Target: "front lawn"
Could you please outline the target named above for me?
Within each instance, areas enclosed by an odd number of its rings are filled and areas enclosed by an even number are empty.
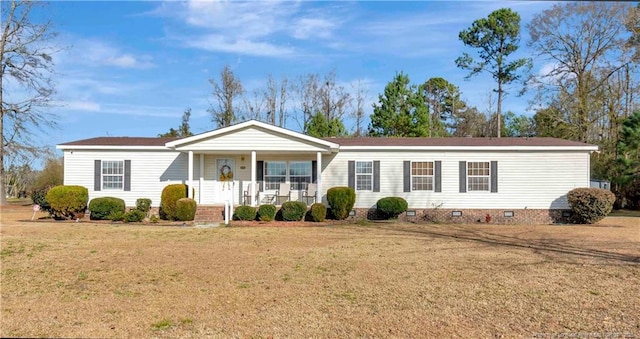
[[[380,223],[318,227],[226,227],[210,228],[41,222],[34,223],[11,220],[11,210],[2,211],[1,244],[1,310],[0,336],[47,337],[484,337],[524,337],[598,333],[640,336],[640,224],[633,218],[609,217],[598,226],[561,226],[431,225]]]

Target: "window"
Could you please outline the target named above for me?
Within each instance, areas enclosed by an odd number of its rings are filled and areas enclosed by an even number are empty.
[[[434,162],[411,162],[411,169],[412,191],[429,191],[433,190],[434,174]]]
[[[308,183],[312,182],[312,163],[309,161],[299,161],[295,162],[289,162],[289,177],[291,184],[291,190],[306,190]]]
[[[490,162],[467,162],[467,181],[468,191],[490,191]]]
[[[265,162],[264,177],[264,182],[265,190],[275,190],[279,189],[279,184],[286,182],[287,166],[286,161],[271,161]]]
[[[124,181],[124,161],[102,161],[102,189],[107,190],[122,190]]]
[[[355,163],[356,171],[356,190],[361,191],[371,191],[373,188],[373,162],[369,161],[358,161]]]

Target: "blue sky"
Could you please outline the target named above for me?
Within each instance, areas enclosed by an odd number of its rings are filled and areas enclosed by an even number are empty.
[[[220,70],[228,63],[249,94],[255,88],[264,87],[269,73],[278,78],[286,76],[291,80],[309,73],[325,74],[335,69],[339,83],[348,89],[358,80],[365,84],[368,95],[366,111],[371,112],[371,105],[396,73],[402,71],[409,75],[413,83],[421,83],[432,77],[442,77],[459,86],[465,101],[485,112],[488,108],[488,96],[495,83],[486,75],[477,76],[468,81],[464,80],[466,72],[456,68],[454,60],[465,51],[469,52],[458,39],[459,32],[496,9],[509,7],[521,14],[523,27],[522,47],[517,56],[533,56],[525,47],[528,36],[524,27],[534,15],[552,6],[551,2],[461,1],[433,2],[296,1],[240,2],[231,1],[137,2],[53,1],[48,9],[59,33],[58,45],[69,47],[55,55],[57,92],[55,112],[58,116],[59,129],[42,138],[53,146],[60,143],[99,136],[155,136],[179,125],[183,110],[192,108],[191,126],[194,133],[215,129],[207,109],[213,101],[209,79],[218,77]],[[527,98],[518,98],[514,88],[504,103],[504,110],[529,115]],[[535,59],[534,72],[544,68],[546,61]],[[299,129],[291,119],[288,128]],[[346,120],[347,128],[353,128],[352,121]]]

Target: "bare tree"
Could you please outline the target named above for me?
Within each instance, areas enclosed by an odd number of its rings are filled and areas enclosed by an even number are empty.
[[[286,103],[289,97],[288,94],[288,90],[289,86],[287,77],[282,77],[280,84],[280,98],[278,110],[278,127],[284,127],[285,125],[287,114],[286,107]]]
[[[252,97],[250,98],[246,96],[243,99],[245,107],[245,113],[246,115],[242,117],[242,120],[246,120],[251,119],[261,121],[268,118],[268,111],[266,118],[263,114],[267,105],[263,96],[259,89],[252,90]]]
[[[266,122],[273,125],[284,127],[286,116],[286,104],[288,97],[288,79],[285,77],[281,78],[280,83],[275,79],[272,74],[269,73],[266,87],[263,92],[263,100],[266,107]]]
[[[531,37],[529,44],[540,56],[548,58],[552,67],[548,73],[533,78],[531,84],[538,88],[538,101],[554,102],[555,106],[570,115],[558,115],[562,120],[554,123],[572,125],[576,126],[574,139],[582,141],[596,141],[591,137],[600,135],[591,129],[601,117],[603,104],[602,93],[615,75],[626,70],[627,65],[638,62],[638,55],[629,46],[626,36],[631,26],[629,20],[637,17],[637,9],[630,4],[610,2],[572,2],[559,4],[535,16],[528,26]]]
[[[350,105],[352,100],[351,96],[344,87],[336,82],[336,74],[334,70],[322,77],[318,74],[309,74],[300,77],[297,83],[292,86],[292,89],[295,94],[300,105],[300,110],[302,113],[302,122],[297,116],[296,118],[301,127],[306,126],[315,114],[323,114],[326,121],[339,120],[347,113],[347,109]]]
[[[352,84],[352,88],[354,95],[354,105],[353,114],[355,118],[356,122],[356,128],[354,136],[359,137],[363,135],[362,125],[365,115],[364,106],[368,97],[368,93],[363,81],[359,79],[355,84]]]
[[[216,123],[218,127],[224,127],[229,126],[236,121],[236,113],[237,109],[234,105],[234,100],[240,97],[244,94],[244,90],[240,80],[235,76],[229,65],[225,65],[220,74],[220,84],[214,79],[210,79],[209,82],[214,86],[213,93],[214,98],[217,102],[217,107],[211,106],[208,111],[212,114],[212,121]]]
[[[5,156],[10,155],[15,158],[20,157],[36,157],[41,149],[33,138],[35,134],[55,125],[55,116],[44,108],[49,107],[54,90],[52,81],[53,67],[52,55],[55,51],[52,47],[51,43],[56,34],[53,30],[51,21],[37,22],[32,17],[32,10],[43,3],[32,1],[14,1],[3,1],[1,8],[2,30],[0,41],[0,147],[0,205],[6,204],[5,178]]]

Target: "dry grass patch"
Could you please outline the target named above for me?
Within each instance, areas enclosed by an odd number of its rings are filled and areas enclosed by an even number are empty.
[[[530,337],[538,333],[616,333],[640,336],[640,224],[637,218],[607,218],[600,226],[534,226],[373,224],[293,228],[195,228],[92,224],[18,222],[15,214],[2,210],[1,246],[2,282],[0,336],[93,337],[200,337],[204,336],[261,337],[487,337],[491,336]]]

